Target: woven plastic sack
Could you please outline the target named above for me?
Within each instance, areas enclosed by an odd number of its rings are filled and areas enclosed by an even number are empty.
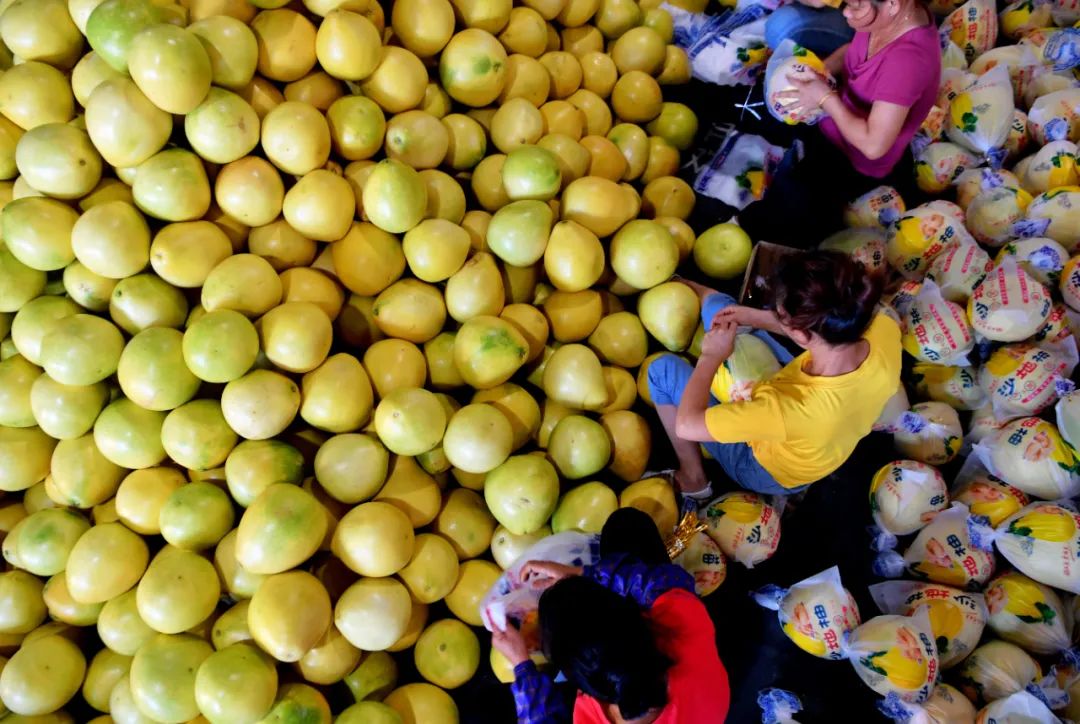
[[[995,168],[1001,166],[1007,154],[1003,147],[1013,120],[1015,107],[1013,99],[1014,93],[1008,70],[1002,66],[997,66],[978,76],[974,82],[955,96],[950,104],[946,132],[947,137],[952,141],[974,152]]]
[[[954,502],[948,509],[938,513],[930,523],[921,530],[902,556],[893,550],[883,550],[873,564],[874,572],[885,578],[896,578],[905,573],[917,580],[928,581],[970,590],[979,590],[994,573],[994,553],[972,545],[969,530],[973,524],[966,505]]]
[[[1053,189],[1035,197],[1028,206],[1026,219],[1016,225],[1017,236],[1026,237],[1042,236],[1056,240],[1071,253],[1075,249],[1080,238],[1080,187],[1070,186]]]
[[[1069,259],[1062,269],[1059,281],[1059,290],[1066,305],[1075,311],[1080,311],[1080,255]]]
[[[704,516],[708,525],[707,533],[716,542],[727,557],[749,568],[769,559],[775,552],[779,543],[781,531],[781,522],[778,510],[761,495],[742,491],[735,491],[721,496],[709,505]]]
[[[848,227],[882,229],[889,227],[897,221],[906,209],[905,203],[896,189],[890,186],[879,186],[865,193],[848,204],[844,209],[843,220]]]
[[[977,241],[991,247],[999,247],[1015,237],[1015,224],[1026,217],[1026,210],[1032,199],[1026,191],[1004,187],[1000,187],[982,192],[966,208],[968,228]]]
[[[1031,656],[1016,645],[1004,641],[992,640],[976,649],[955,670],[955,680],[959,689],[975,703],[981,705],[1008,697],[1017,692],[1023,692],[1027,686],[1040,680],[1042,675],[1039,665]]]
[[[1040,418],[1031,417],[1013,420],[975,446],[975,453],[991,473],[1030,496],[1044,500],[1054,500],[1080,494],[1080,468],[1073,451],[1062,438],[1055,425]]]
[[[1061,724],[1061,720],[1055,715],[1043,700],[1025,690],[1016,692],[1006,697],[992,702],[979,711],[976,718],[976,724]]]
[[[963,209],[932,202],[908,210],[890,231],[887,246],[887,257],[890,264],[905,277],[911,279],[921,278],[934,257],[944,249],[946,244],[954,240],[972,238],[964,226]]]
[[[1024,340],[1035,334],[1045,323],[1053,306],[1049,290],[1020,267],[1012,257],[1006,257],[1000,264],[993,268],[987,276],[974,290],[968,302],[968,314],[973,330],[987,339],[1002,342],[1015,342]]]
[[[999,14],[999,27],[1001,35],[1013,40],[1018,40],[1026,34],[1031,31],[1048,26],[1051,22],[1051,16],[1048,4],[1043,0],[1016,0],[1004,8]]]
[[[1013,172],[1001,169],[977,168],[969,169],[961,174],[954,183],[956,194],[957,204],[966,211],[971,202],[983,191],[1004,186],[1016,189],[1021,188],[1020,180]]]
[[[877,228],[862,227],[844,229],[828,237],[819,245],[819,249],[837,251],[848,254],[856,261],[862,264],[869,272],[876,272],[884,270],[887,265],[886,258],[886,236],[884,230]]]
[[[970,151],[953,142],[945,141],[937,141],[929,143],[915,154],[915,165],[916,181],[919,189],[928,194],[943,194],[963,172],[980,165],[980,160]]]
[[[714,375],[711,385],[711,392],[716,399],[723,403],[740,402],[750,400],[754,388],[757,384],[774,376],[782,367],[767,344],[757,337],[750,334],[737,334],[735,339],[731,355],[721,364]]]
[[[965,592],[955,588],[936,584],[907,581],[889,581],[870,586],[869,592],[882,613],[909,616],[915,615],[920,609],[925,609],[928,613],[941,667],[947,669],[957,664],[977,646],[987,622],[987,611],[982,594]]]
[[[949,15],[941,25],[941,32],[962,49],[969,64],[979,56],[992,48],[996,45],[998,30],[998,18],[993,0],[970,0]]]
[[[826,115],[822,108],[800,108],[797,101],[780,98],[778,94],[796,89],[788,78],[809,79],[817,77],[825,80],[831,88],[835,88],[835,82],[826,69],[823,61],[811,51],[789,40],[782,42],[769,59],[766,69],[765,82],[765,98],[767,107],[771,115],[781,122],[791,125],[802,123],[813,125]]]
[[[910,409],[910,402],[904,384],[900,381],[897,391],[887,401],[880,415],[872,427],[873,431],[892,433],[898,429],[897,425],[900,417]]]
[[[945,299],[960,304],[966,303],[977,285],[983,280],[992,267],[989,254],[976,243],[964,240],[958,240],[949,243],[943,251],[934,258],[926,272],[926,278],[934,282]]]
[[[910,378],[918,398],[945,403],[957,410],[975,410],[985,404],[987,398],[978,383],[977,371],[971,367],[950,367],[926,363],[916,363],[912,369]]]
[[[842,585],[838,568],[834,566],[787,588],[773,585],[766,586],[753,595],[759,605],[777,612],[782,630],[799,648],[817,657],[833,660],[843,659],[842,644],[844,635],[858,626],[861,621],[857,605],[852,596]]]
[[[1035,581],[1073,593],[1080,593],[1080,518],[1075,511],[1060,503],[1037,502],[1031,504],[1009,518],[997,529],[994,542],[1000,552],[1016,569]]]
[[[899,460],[887,464],[877,471],[872,479],[869,492],[871,513],[877,525],[886,532],[898,536],[911,534],[923,528],[942,510],[949,505],[945,482],[940,473],[933,466],[914,460]]]
[[[966,366],[969,362],[967,356],[974,346],[975,340],[973,331],[966,315],[960,306],[943,298],[934,283],[927,280],[922,286],[916,299],[909,308],[904,318],[904,331],[902,337],[903,348],[917,360],[949,366]]]
[[[996,527],[1031,502],[1026,494],[989,473],[974,457],[968,457],[950,493],[952,499],[968,506],[971,515],[986,517],[992,527]],[[967,461],[974,462],[976,469],[968,473]]]
[[[1071,388],[1068,378],[1076,364],[1075,345],[1060,344],[1055,348],[1045,348],[1032,343],[1020,343],[999,347],[985,363],[980,373],[980,384],[989,397],[996,416],[1001,420],[1037,415],[1056,401],[1063,383]]]
[[[1013,256],[1020,266],[1034,278],[1051,289],[1057,287],[1062,270],[1068,258],[1068,254],[1060,244],[1051,239],[1039,237],[1013,240],[1001,247],[994,261],[997,265],[1003,262],[1006,256]]]
[[[970,65],[969,70],[977,75],[982,75],[997,67],[1005,67],[1014,92],[1014,103],[1020,103],[1027,86],[1040,68],[1040,62],[1035,56],[1030,47],[1022,45],[1007,45],[994,48],[982,54]]]
[[[1027,114],[1019,109],[1015,109],[1013,115],[1013,119],[1003,147],[1006,152],[1006,163],[1016,160],[1024,153],[1032,141]]]
[[[1038,144],[1043,145],[1055,141],[1067,140],[1076,143],[1080,138],[1080,118],[1076,112],[1080,105],[1080,88],[1070,87],[1040,96],[1030,107],[1028,115],[1029,127],[1033,138]]]
[[[1018,572],[1008,572],[992,580],[985,591],[986,602],[989,610],[989,626],[1001,639],[1017,645],[1031,653],[1044,655],[1059,654],[1071,646],[1073,622],[1059,596],[1049,587],[1039,583]]]
[[[757,702],[762,711],[761,724],[799,724],[793,716],[802,710],[802,703],[796,695],[789,691],[773,688],[761,690],[757,698]]]
[[[894,437],[894,445],[899,453],[909,458],[931,465],[943,465],[951,461],[960,452],[963,436],[963,430],[956,410],[943,402],[930,401],[916,404],[898,422]]]
[[[686,547],[673,561],[692,575],[695,581],[695,592],[700,597],[706,597],[719,588],[726,578],[727,565],[725,557],[716,542],[705,533],[702,532],[691,538]]]
[[[1080,179],[1077,167],[1078,146],[1068,139],[1047,143],[1034,154],[1024,169],[1024,173],[1021,179],[1024,189],[1033,194],[1040,194],[1059,187],[1076,185]]]
[[[754,83],[764,69],[769,56],[769,50],[765,43],[765,18],[770,10],[760,4],[749,5],[730,13],[711,15],[690,12],[664,4],[673,19],[675,43],[686,51],[689,60],[693,77],[706,82],[722,85],[748,85]]]
[[[857,674],[869,687],[882,696],[893,695],[906,702],[919,703],[928,699],[939,675],[938,655],[932,636],[928,612],[921,610],[912,616],[883,615],[872,618],[847,635],[845,651]]]

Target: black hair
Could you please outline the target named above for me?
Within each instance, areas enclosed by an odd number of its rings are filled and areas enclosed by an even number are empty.
[[[658,651],[649,623],[635,603],[584,577],[570,577],[556,583],[541,596],[539,608],[542,647],[547,658],[583,692],[601,702],[618,705],[621,716],[628,720],[639,718],[652,709],[664,707],[667,703],[667,671],[672,663]]]
[[[774,289],[774,307],[787,325],[803,331],[815,333],[830,345],[842,345],[856,342],[862,337],[874,315],[876,306],[881,297],[882,283],[880,275],[868,273],[864,266],[846,254],[834,251],[808,251],[786,257],[779,270]]]

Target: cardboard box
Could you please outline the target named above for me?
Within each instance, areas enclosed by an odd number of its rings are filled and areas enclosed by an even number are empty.
[[[783,258],[802,250],[768,242],[758,242],[754,247],[744,276],[739,298],[741,304],[757,308],[771,307],[771,296],[769,289]]]

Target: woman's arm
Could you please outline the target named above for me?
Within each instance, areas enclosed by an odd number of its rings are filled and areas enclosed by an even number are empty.
[[[846,54],[850,46],[850,42],[843,45],[836,50],[825,59],[824,64],[827,71],[832,75],[838,77],[843,75]]]
[[[527,646],[519,630],[509,623],[505,630],[492,632],[492,646],[501,653],[514,668],[514,681],[511,686],[516,708],[518,724],[569,724],[571,717],[550,676],[538,670],[530,658]]]
[[[702,350],[689,381],[683,392],[676,416],[676,434],[680,439],[701,442],[713,441],[706,423],[706,413],[708,406],[711,382],[718,368],[732,353],[737,326],[735,322],[729,319],[713,319],[712,326],[706,334],[702,344]]]

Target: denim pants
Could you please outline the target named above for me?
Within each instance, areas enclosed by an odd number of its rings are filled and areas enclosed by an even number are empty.
[[[799,45],[807,48],[823,59],[853,38],[854,31],[847,23],[840,10],[831,8],[814,8],[793,2],[777,9],[766,19],[765,32],[765,41],[769,48],[775,49],[786,39],[790,39]]]
[[[804,488],[787,488],[781,485],[760,465],[747,442],[732,443],[704,442],[703,446],[712,458],[718,462],[732,480],[742,488],[763,494],[774,495],[787,495],[798,492]],[[686,360],[672,354],[656,358],[648,368],[647,377],[649,391],[655,405],[678,405],[694,369]],[[707,297],[702,304],[702,320],[707,328],[718,311],[737,302],[728,294],[716,293]],[[768,345],[783,366],[793,359],[792,354],[766,332],[757,330],[752,333]],[[721,403],[710,395],[709,407]]]

